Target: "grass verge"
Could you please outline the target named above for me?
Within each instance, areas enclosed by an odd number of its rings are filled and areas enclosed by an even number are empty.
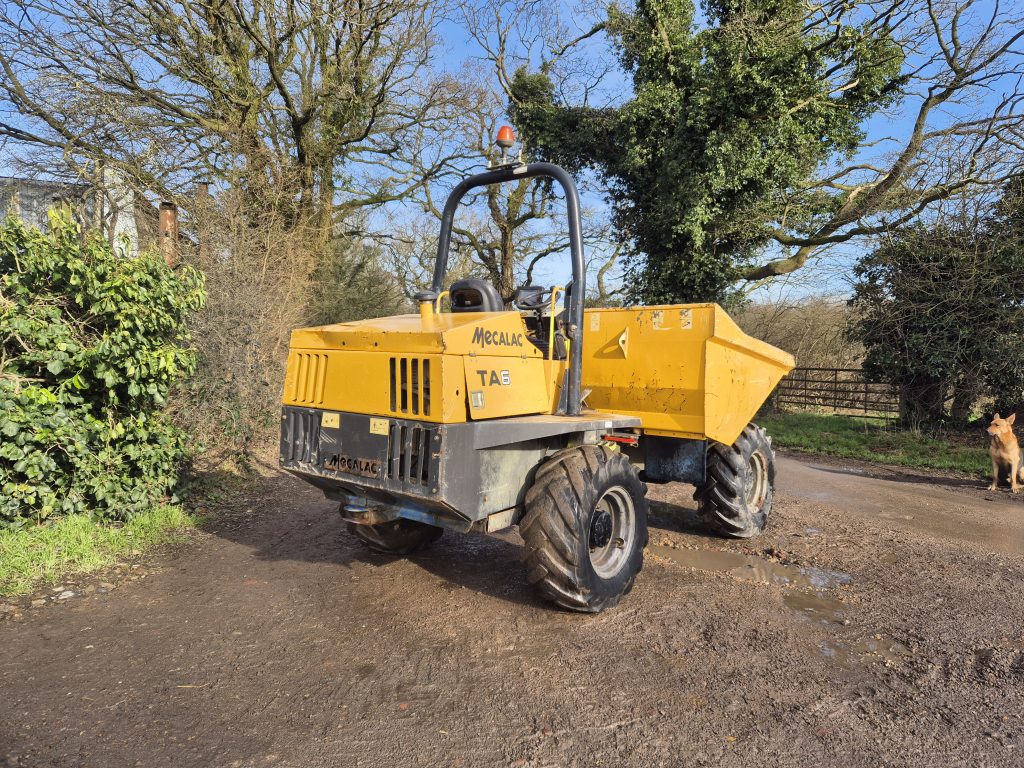
[[[991,467],[983,434],[954,433],[932,436],[899,430],[875,420],[849,416],[830,416],[806,413],[764,414],[757,422],[767,429],[776,446],[792,450],[910,467],[949,470],[984,475]]]
[[[181,530],[193,525],[193,519],[178,506],[162,506],[136,516],[122,526],[102,525],[86,515],[73,515],[61,518],[49,524],[14,530],[0,530],[0,595],[13,596],[27,593],[38,584],[53,584],[68,574],[92,572],[110,565],[123,556],[135,553],[176,538]]]

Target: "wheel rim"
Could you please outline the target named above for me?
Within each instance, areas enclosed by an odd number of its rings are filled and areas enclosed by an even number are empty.
[[[767,461],[762,452],[756,450],[748,459],[748,470],[744,490],[744,497],[748,508],[755,512],[759,512],[764,504],[767,493],[768,483]]]
[[[632,497],[626,489],[620,486],[616,486],[607,490],[598,501],[591,519],[589,534],[589,554],[591,565],[599,577],[607,579],[612,577],[622,570],[627,561],[633,545],[636,515]]]

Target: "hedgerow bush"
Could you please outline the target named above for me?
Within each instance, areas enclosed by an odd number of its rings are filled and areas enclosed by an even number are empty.
[[[0,526],[18,526],[57,515],[84,513],[103,519],[124,520],[168,497],[176,483],[178,468],[190,449],[186,435],[162,411],[171,386],[196,366],[185,319],[205,301],[202,275],[192,268],[171,269],[154,253],[128,258],[117,255],[110,243],[96,233],[83,235],[67,215],[53,214],[50,233],[43,233],[9,217],[0,228]]]

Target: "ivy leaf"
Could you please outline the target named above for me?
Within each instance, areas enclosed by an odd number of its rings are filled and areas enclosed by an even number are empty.
[[[16,333],[21,344],[5,346],[5,369],[18,377],[0,379],[0,528],[23,526],[56,514],[88,513],[99,519],[123,520],[166,500],[177,484],[177,469],[190,450],[189,441],[161,410],[158,397],[139,398],[148,391],[160,396],[196,366],[185,319],[204,299],[201,274],[186,267],[172,272],[156,253],[127,258],[116,255],[107,240],[95,233],[81,234],[71,218],[58,213],[51,220],[51,231],[45,234],[12,218],[0,222],[0,281],[5,301],[0,317],[0,339]],[[44,382],[37,378],[41,367],[49,374]]]

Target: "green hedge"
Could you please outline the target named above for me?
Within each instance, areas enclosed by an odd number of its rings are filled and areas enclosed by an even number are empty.
[[[189,442],[163,411],[170,387],[196,366],[185,322],[189,314],[201,307],[204,297],[202,274],[187,267],[173,271],[154,253],[132,258],[119,257],[110,243],[96,233],[83,235],[66,215],[54,214],[46,235],[9,217],[0,228],[0,526],[16,526],[58,515],[85,513],[104,519],[125,520],[168,497],[176,482],[178,468],[188,452]]]

